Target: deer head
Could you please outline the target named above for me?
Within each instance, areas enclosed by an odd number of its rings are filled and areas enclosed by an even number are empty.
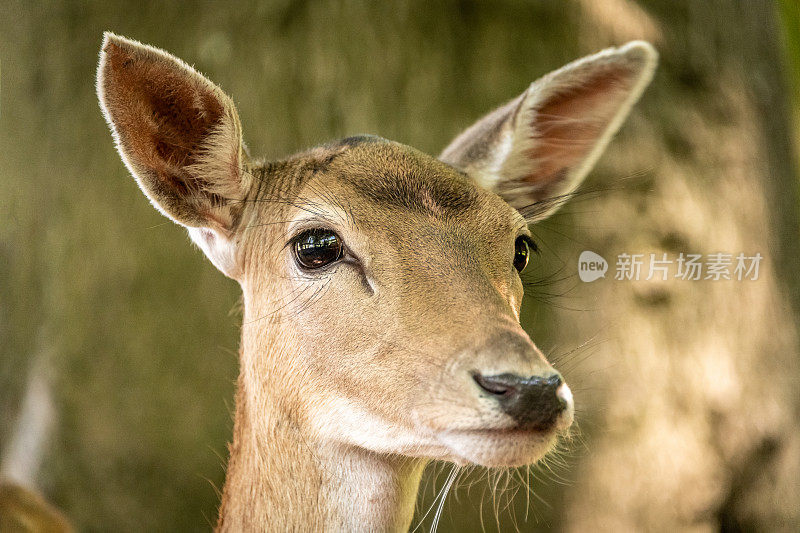
[[[256,161],[245,156],[238,114],[230,97],[183,61],[154,48],[107,33],[102,49],[97,84],[100,101],[124,162],[156,209],[183,226],[218,269],[241,284],[245,306],[234,453],[244,447],[262,463],[281,422],[289,425],[314,449],[360,450],[379,458],[399,456],[492,466],[524,465],[539,460],[573,421],[573,400],[569,389],[518,323],[523,290],[520,274],[537,248],[527,227],[549,215],[577,188],[651,78],[656,54],[647,43],[635,42],[579,60],[534,82],[523,94],[491,113],[461,134],[436,159],[405,145],[372,136],[352,137],[311,149],[277,162]]]

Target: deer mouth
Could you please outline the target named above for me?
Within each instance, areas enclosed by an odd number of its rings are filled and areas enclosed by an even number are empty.
[[[507,428],[503,429],[484,429],[462,430],[448,433],[440,436],[440,441],[451,451],[453,463],[462,464],[475,464],[487,467],[518,467],[532,464],[537,462],[553,449],[559,437],[559,432],[554,430],[544,431],[527,428]]]
[[[571,393],[567,385],[553,379],[553,395],[556,401],[542,403],[536,395],[532,400],[522,397],[519,401],[525,403],[523,408],[509,400],[509,389],[497,384],[500,380],[487,384],[485,380],[476,380],[482,396],[483,408],[490,406],[492,422],[483,417],[477,424],[465,424],[455,428],[442,428],[438,433],[438,440],[449,449],[456,463],[463,464],[469,463],[490,467],[516,467],[535,463],[551,451],[561,436],[566,435],[574,419],[574,407]]]

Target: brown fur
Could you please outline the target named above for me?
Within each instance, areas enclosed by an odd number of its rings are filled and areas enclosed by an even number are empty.
[[[512,266],[515,238],[529,233],[526,219],[507,202],[513,199],[499,185],[528,175],[538,189],[572,190],[647,82],[653,68],[651,48],[639,43],[577,63],[535,86],[537,98],[522,97],[502,112],[532,119],[519,133],[506,116],[501,127],[478,127],[467,131],[441,161],[403,145],[375,137],[354,137],[313,149],[278,163],[231,162],[241,153],[241,136],[230,99],[203,77],[166,53],[108,34],[99,69],[98,91],[122,156],[151,200],[167,215],[190,228],[190,234],[221,270],[241,283],[245,304],[233,440],[218,529],[396,531],[408,528],[422,468],[430,458],[492,466],[524,465],[540,459],[572,421],[571,402],[554,429],[519,432],[516,422],[475,386],[472,373],[548,376],[554,372],[518,323],[523,284]],[[591,147],[578,159],[547,150],[551,130],[566,135],[563,128],[545,128],[535,137],[526,128],[538,127],[531,106],[556,94],[565,114],[571,109],[568,94],[580,94],[573,108],[584,112],[588,104],[612,110],[580,145]],[[337,232],[348,249],[343,260],[316,273],[299,270],[292,257],[291,237],[305,229],[323,227]],[[611,70],[626,80],[619,90],[592,78],[598,69]],[[529,158],[523,175],[508,170],[507,156]],[[172,151],[159,150],[157,140],[182,135]],[[550,163],[570,170],[554,176],[535,172]],[[505,198],[478,184],[494,171],[489,180]],[[532,159],[537,143],[546,151],[543,160]],[[579,116],[567,119],[580,128]],[[210,201],[208,190],[222,198]]]

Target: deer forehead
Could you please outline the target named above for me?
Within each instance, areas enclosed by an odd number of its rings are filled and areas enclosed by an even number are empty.
[[[521,215],[498,196],[477,186],[472,178],[460,171],[411,147],[373,136],[358,136],[315,148],[289,159],[287,167],[281,166],[277,172],[284,176],[268,176],[264,179],[284,183],[280,189],[289,191],[283,198],[293,209],[295,219],[320,219],[347,226],[362,237],[377,236],[403,237],[402,241],[414,247],[427,238],[443,245],[465,246],[486,245],[499,240],[506,244],[510,234],[525,223]],[[285,213],[278,214],[269,207],[270,202],[256,202],[264,206],[258,216],[265,219],[280,217],[286,219]],[[285,183],[287,177],[292,182],[288,187]]]

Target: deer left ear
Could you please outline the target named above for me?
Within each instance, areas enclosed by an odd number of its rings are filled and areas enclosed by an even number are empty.
[[[114,136],[119,153],[141,188],[157,209],[176,222],[186,227],[191,237],[222,272],[235,279],[240,273],[236,251],[237,232],[246,196],[252,185],[251,177],[243,171],[243,154],[240,123],[233,102],[222,90],[181,60],[161,50],[107,32],[104,37],[97,77],[97,87],[100,104]]]
[[[440,155],[441,160],[470,174],[481,185],[497,193],[531,222],[543,219],[552,214],[581,183],[650,81],[657,62],[657,53],[649,43],[635,40],[619,48],[612,48],[574,62],[534,82],[522,95],[487,115],[456,138]]]

